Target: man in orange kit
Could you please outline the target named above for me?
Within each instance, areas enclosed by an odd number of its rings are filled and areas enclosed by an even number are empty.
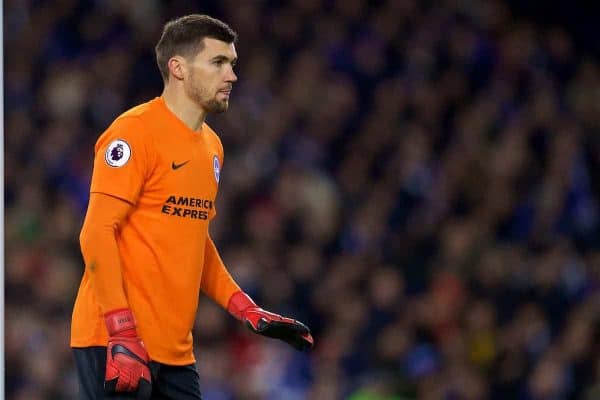
[[[216,213],[215,204],[223,158],[223,148],[217,135],[204,121],[207,114],[226,112],[232,85],[238,80],[233,70],[237,59],[235,47],[236,33],[221,21],[204,15],[189,15],[167,23],[155,50],[158,64],[165,86],[161,96],[129,110],[117,118],[97,141],[88,209],[80,236],[85,269],[73,311],[71,339],[80,382],[81,399],[128,398],[201,399],[199,380],[195,365],[192,334],[200,290],[257,333],[283,340],[299,350],[312,348],[313,339],[308,328],[301,322],[262,310],[239,288],[226,269],[208,233],[209,223]]]

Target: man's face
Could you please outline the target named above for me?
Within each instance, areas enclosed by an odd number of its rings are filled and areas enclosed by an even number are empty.
[[[187,75],[184,81],[184,87],[187,95],[208,113],[220,113],[227,110],[229,98],[233,83],[237,81],[237,77],[233,70],[233,68],[237,60],[237,54],[233,43],[228,43],[212,38],[204,38],[204,48],[193,58],[187,59]]]

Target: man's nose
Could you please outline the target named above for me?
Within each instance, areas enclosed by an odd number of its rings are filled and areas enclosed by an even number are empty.
[[[226,78],[227,83],[228,82],[236,82],[238,79],[237,75],[235,73],[232,68],[230,68]]]

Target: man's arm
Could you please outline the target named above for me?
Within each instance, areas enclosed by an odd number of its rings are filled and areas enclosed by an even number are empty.
[[[79,239],[82,253],[92,286],[103,313],[122,308],[128,308],[128,303],[124,292],[120,258],[115,236],[121,224],[125,219],[133,207],[130,203],[112,196],[100,193],[91,193],[87,212]]]
[[[201,290],[223,308],[227,309],[229,300],[234,293],[241,290],[226,268],[220,256],[212,239],[208,235],[205,246],[204,265],[201,284]]]
[[[245,293],[237,285],[225,267],[212,240],[209,236],[206,242],[204,267],[201,287],[202,291],[228,311],[233,316],[246,324],[249,329],[255,333],[269,337],[281,339],[298,350],[302,351],[312,348],[314,341],[308,327],[298,321],[275,314],[262,309]]]
[[[123,287],[123,278],[116,236],[119,227],[125,220],[133,206],[124,200],[103,193],[92,193],[84,223],[80,236],[80,244],[87,271],[97,300],[104,315],[106,327],[110,337],[107,346],[107,360],[105,378],[105,389],[109,392],[130,392],[138,390],[139,398],[148,398],[151,390],[151,377],[148,364],[149,358],[142,341],[138,336],[133,315],[130,310]]]

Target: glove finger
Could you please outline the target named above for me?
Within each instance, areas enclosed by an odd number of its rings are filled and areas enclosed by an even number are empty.
[[[299,335],[304,334],[304,330],[292,324],[285,323],[274,321],[262,326],[256,332],[262,335],[273,338],[285,339]]]
[[[287,343],[295,349],[299,351],[304,351],[311,348],[311,344],[300,336],[294,336],[286,338],[282,338],[280,339]]]
[[[278,321],[272,321],[268,324],[268,328],[277,330],[279,332],[294,334],[301,334],[299,335],[310,333],[310,331],[308,327],[302,323],[298,321],[292,320],[292,322]]]
[[[308,348],[312,348],[314,345],[314,339],[311,334],[310,331],[309,333],[301,335],[301,338],[307,343],[308,347]]]
[[[273,321],[259,333],[265,336],[281,339],[299,351],[303,351],[312,347],[314,342],[309,330],[303,323],[292,324],[275,321]]]
[[[297,350],[302,351],[308,350],[312,348],[314,344],[314,341],[310,333],[303,335],[295,335],[290,337],[285,341]]]
[[[152,391],[152,384],[147,380],[143,378],[139,380],[136,398],[138,400],[146,400],[150,399]]]
[[[275,337],[280,337],[278,336],[271,336],[271,333],[278,335],[284,334],[284,332],[296,332],[302,334],[310,333],[310,330],[301,322],[289,319],[290,322],[286,321],[270,321],[270,322],[263,318],[262,318],[257,321],[257,325],[255,328],[250,321],[246,321],[246,324],[253,332],[262,334],[266,336]]]

